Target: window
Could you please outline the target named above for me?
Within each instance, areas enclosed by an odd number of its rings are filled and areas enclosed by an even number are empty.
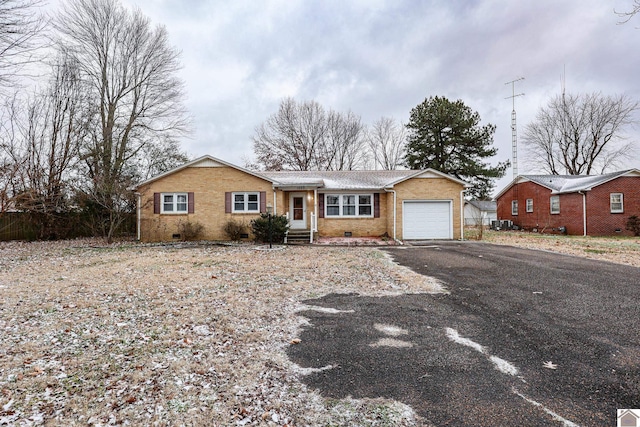
[[[512,205],[511,207],[512,215],[518,215],[518,201],[516,200],[512,200]]]
[[[373,214],[373,196],[370,194],[355,194],[333,195],[327,194],[325,197],[325,217],[371,217]]]
[[[529,213],[533,212],[533,199],[526,199],[526,212],[530,212]]]
[[[162,193],[161,198],[162,201],[161,206],[161,213],[180,213],[180,214],[188,212],[188,193]]]
[[[559,214],[560,212],[560,200],[559,196],[551,196],[550,199],[550,213],[553,214]]]
[[[610,196],[610,212],[613,213],[623,213],[624,211],[623,200],[623,194],[621,193],[611,193]]]
[[[241,213],[245,212],[250,213],[255,213],[259,212],[259,192],[246,192],[244,193],[232,193],[233,201],[233,212],[236,213],[238,212]]]

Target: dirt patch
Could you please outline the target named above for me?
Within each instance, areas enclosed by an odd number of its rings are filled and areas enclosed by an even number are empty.
[[[303,318],[297,315],[301,301],[334,292],[385,295],[438,291],[437,282],[392,263],[383,252],[368,247],[289,247],[276,251],[257,250],[254,246],[181,245],[155,246],[124,244],[105,246],[98,241],[81,240],[64,242],[0,243],[0,425],[111,425],[118,424],[149,425],[370,425],[407,426],[423,424],[408,406],[389,400],[324,400],[299,380],[305,372],[288,360],[285,350],[300,341],[295,341]]]

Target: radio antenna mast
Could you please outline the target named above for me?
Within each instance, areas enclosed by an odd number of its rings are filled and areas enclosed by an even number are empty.
[[[524,93],[515,94],[515,84],[516,82],[524,80],[524,76],[519,78],[508,82],[504,84],[507,85],[511,84],[512,88],[512,95],[504,99],[508,99],[511,98],[512,100],[511,127],[512,131],[512,165],[513,177],[516,178],[518,174],[517,151],[517,136],[516,117],[515,102],[515,98],[520,96],[524,96]]]

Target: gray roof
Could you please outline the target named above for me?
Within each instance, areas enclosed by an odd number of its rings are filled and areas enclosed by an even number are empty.
[[[459,183],[466,187],[472,186],[458,178],[433,169],[415,170],[337,171],[253,171],[232,164],[209,155],[205,155],[161,174],[148,179],[129,189],[135,190],[147,184],[189,167],[225,166],[233,168],[273,183],[274,188],[293,189],[352,190],[380,190],[393,187],[394,185],[410,178],[424,174],[429,174],[449,179]]]
[[[599,175],[519,175],[493,198],[497,199],[516,183],[521,183],[530,181],[550,189],[552,194],[556,194],[571,193],[583,191],[588,191],[595,187],[617,178],[624,176],[640,176],[640,170],[636,169],[630,169]]]
[[[423,171],[409,170],[396,170],[388,171],[383,171],[266,171],[260,172],[260,174],[276,182],[276,186],[284,187],[289,186],[308,186],[330,190],[348,190],[359,189],[364,190],[373,189],[380,189],[391,186],[395,183],[406,179]]]
[[[497,209],[497,203],[496,201],[474,200],[470,200],[466,202],[472,205],[481,211],[490,212],[496,211]]]
[[[523,175],[521,177],[551,189],[553,194],[568,193],[582,191],[587,191],[597,186],[633,171],[634,170],[626,170],[600,175]]]

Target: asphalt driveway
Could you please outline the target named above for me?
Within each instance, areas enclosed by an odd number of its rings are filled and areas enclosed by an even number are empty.
[[[331,295],[305,302],[311,308],[299,314],[310,320],[300,336],[301,342],[288,349],[289,358],[309,371],[303,380],[326,397],[392,398],[410,405],[420,415],[434,426],[593,426],[616,425],[616,409],[640,407],[640,269],[551,253],[471,242],[431,242],[422,247],[397,247],[384,249],[399,263],[441,280],[450,293],[369,297],[354,295]]]

